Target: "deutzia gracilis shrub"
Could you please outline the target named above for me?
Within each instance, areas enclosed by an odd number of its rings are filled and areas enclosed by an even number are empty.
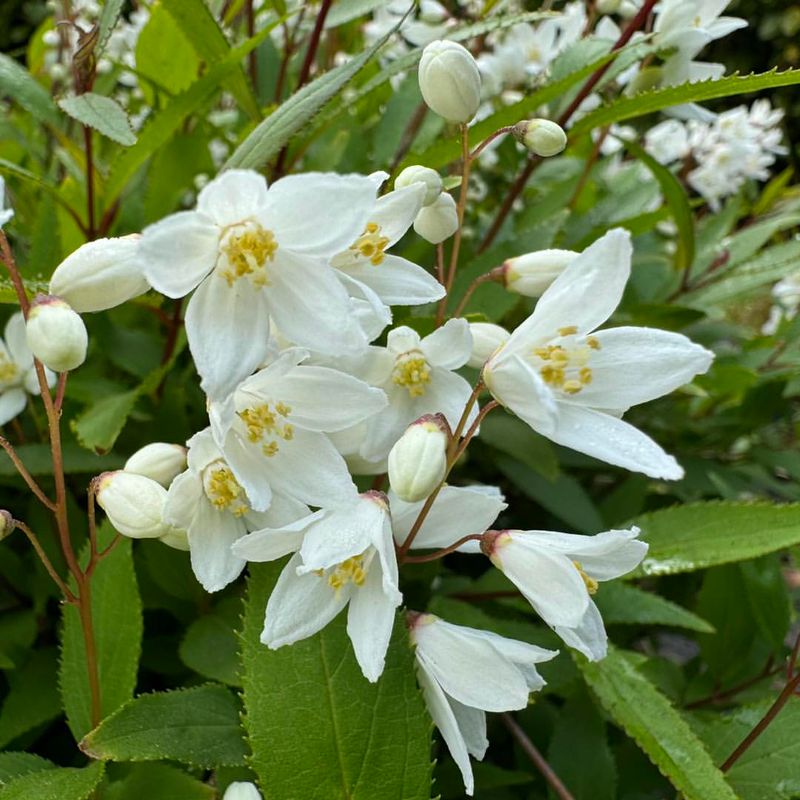
[[[797,59],[790,47],[764,61],[794,18],[726,0],[573,0],[569,2],[164,0],[139,3],[47,0],[12,9],[0,56],[0,449],[0,800],[203,800],[550,800],[790,800],[800,796],[800,647],[795,610],[800,592],[800,463],[797,452],[800,381],[800,195],[794,183]]]

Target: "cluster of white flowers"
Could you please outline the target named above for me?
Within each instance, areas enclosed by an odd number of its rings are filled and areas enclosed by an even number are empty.
[[[754,102],[749,109],[743,105],[716,115],[711,121],[691,120],[685,123],[678,120],[667,120],[650,129],[645,136],[645,149],[660,163],[671,166],[693,166],[687,175],[688,184],[707,200],[712,209],[717,210],[722,200],[736,193],[747,179],[764,181],[770,178],[770,169],[777,157],[788,152],[782,144],[783,135],[780,126],[783,116],[783,110],[773,108],[768,100],[762,99]]]

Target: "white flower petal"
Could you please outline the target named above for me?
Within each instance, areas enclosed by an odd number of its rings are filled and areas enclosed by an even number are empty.
[[[417,305],[437,301],[445,295],[445,288],[425,269],[401,257],[387,254],[381,264],[376,267],[368,262],[364,263],[360,261],[342,270],[345,274],[369,287],[386,305]]]
[[[620,467],[665,480],[677,480],[683,477],[683,471],[674,458],[666,452],[650,438],[629,423],[598,411],[560,401],[558,405],[558,417],[555,431],[546,434],[552,441]]]
[[[263,562],[272,561],[299,550],[303,540],[308,522],[304,520],[297,524],[297,530],[288,526],[282,529],[264,529],[252,532],[236,541],[232,548],[233,554],[249,562]]]
[[[423,339],[420,346],[426,358],[431,365],[451,370],[461,367],[469,360],[472,350],[472,336],[468,321],[462,318],[455,318],[450,320]]]
[[[482,760],[485,754],[489,744],[486,734],[486,714],[482,710],[463,705],[453,698],[447,698],[468,751],[475,759]]]
[[[33,356],[27,343],[27,339],[25,321],[21,312],[16,312],[9,319],[5,326],[4,333],[5,342],[10,356],[13,361],[22,372],[32,367],[33,363]]]
[[[607,638],[601,615],[595,604],[591,600],[579,625],[572,627],[554,625],[553,629],[567,645],[579,651],[592,661],[599,661],[607,655]]]
[[[417,183],[391,191],[377,199],[375,206],[368,220],[380,225],[380,235],[389,239],[388,247],[392,246],[401,239],[411,226],[423,203],[427,189],[424,183]]]
[[[203,281],[190,299],[186,313],[185,324],[190,349],[198,371],[202,379],[201,386],[211,399],[222,399],[228,395],[265,360],[269,347],[269,319],[263,297],[248,282],[240,280],[229,286],[225,280],[215,273]]]
[[[200,192],[197,202],[197,210],[203,213],[221,227],[239,223],[250,218],[265,205],[267,198],[267,182],[263,176],[251,170],[230,169],[224,172],[208,183]]]
[[[5,391],[0,394],[0,426],[6,424],[20,414],[25,408],[27,401],[27,397],[25,391],[20,388],[12,388]]]
[[[208,502],[200,502],[198,506],[191,527],[187,530],[193,571],[201,585],[209,592],[219,591],[238,577],[245,565],[245,561],[232,552],[231,545],[245,534],[244,522],[227,512],[215,510]]]
[[[226,461],[238,482],[244,489],[252,509],[262,512],[269,508],[272,498],[272,490],[269,478],[264,469],[264,456],[257,448],[247,446],[241,442],[235,433],[231,431],[225,439],[222,450]]]
[[[166,296],[174,298],[183,297],[196,287],[214,267],[217,261],[219,244],[219,231],[210,218],[197,212],[187,211],[171,215],[144,230],[139,244],[144,265],[145,276],[152,287]]]
[[[202,480],[199,474],[193,470],[186,470],[175,478],[169,486],[163,512],[164,521],[173,527],[186,530],[190,528],[202,504],[209,505],[204,493]]]

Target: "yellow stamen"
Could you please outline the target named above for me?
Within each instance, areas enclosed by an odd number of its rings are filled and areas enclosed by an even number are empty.
[[[238,232],[234,230],[225,237],[221,249],[227,260],[228,268],[220,273],[230,287],[237,279],[248,276],[255,287],[269,286],[270,282],[265,266],[266,262],[274,260],[278,245],[273,233],[257,224],[249,224]]]
[[[430,367],[420,350],[412,350],[397,357],[396,363],[392,373],[392,380],[396,385],[405,387],[411,397],[419,397],[425,394],[426,386],[430,381]]]
[[[366,578],[366,572],[363,565],[364,554],[352,557],[337,565],[328,577],[328,583],[334,590],[338,591],[351,582],[358,587],[362,586]]]
[[[248,440],[252,443],[262,442],[261,452],[269,458],[279,453],[279,445],[278,440],[289,441],[293,440],[294,428],[290,423],[282,421],[289,416],[291,409],[288,405],[278,402],[273,406],[269,403],[245,409],[237,414],[246,426]]]
[[[571,335],[576,334],[578,330],[577,326],[571,325],[573,326],[568,326],[562,327],[558,329],[558,334],[563,337]]]
[[[357,239],[350,249],[358,252],[362,256],[367,259],[375,266],[380,265],[384,259],[384,251],[389,243],[389,238],[380,235],[381,227],[373,222],[368,223],[362,236]]]
[[[584,570],[580,562],[573,561],[573,565],[575,566],[582,578],[589,594],[593,595],[597,593],[599,586],[598,581],[590,577]]]
[[[214,507],[220,511],[228,511],[238,518],[242,516],[250,509],[243,489],[227,466],[211,466],[206,471],[204,477],[204,486],[206,495]]]
[[[10,383],[18,377],[19,373],[19,369],[16,364],[11,361],[4,353],[0,353],[0,382],[5,383]]]

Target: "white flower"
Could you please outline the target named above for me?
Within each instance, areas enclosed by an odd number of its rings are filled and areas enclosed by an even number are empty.
[[[512,581],[540,615],[568,645],[578,650],[592,660],[603,658],[606,653],[606,636],[601,617],[590,596],[598,590],[598,582],[614,579],[634,569],[644,558],[649,545],[638,540],[639,528],[627,530],[612,530],[590,536],[543,531],[507,530],[488,534],[481,547],[495,565]]]
[[[403,600],[398,588],[398,573],[388,504],[384,495],[376,492],[368,492],[352,498],[348,504],[334,510],[324,509],[282,528],[257,531],[238,541],[233,549],[236,555],[250,561],[269,561],[297,551],[284,568],[268,601],[261,640],[273,650],[306,638],[322,629],[349,603],[347,632],[352,642],[356,658],[366,678],[374,683],[382,672],[397,608]]]
[[[26,337],[28,346],[35,357],[54,372],[65,372],[75,369],[85,361],[88,344],[88,336],[86,328],[81,318],[66,301],[58,297],[47,295],[38,295],[31,304],[26,323]]]
[[[679,120],[671,119],[662,122],[649,129],[645,136],[645,150],[659,162],[666,165],[677,161],[681,161],[690,154],[689,134],[685,124]]]
[[[270,317],[289,340],[327,353],[356,352],[367,343],[360,327],[351,315],[347,293],[326,261],[349,247],[363,233],[375,203],[375,180],[365,176],[313,173],[284,177],[269,188],[259,173],[231,169],[212,181],[200,192],[196,210],[176,213],[144,230],[141,242],[147,279],[155,289],[170,297],[182,297],[197,288],[187,307],[186,326],[189,343],[206,394],[220,400],[262,363],[267,353]]]
[[[714,355],[680,334],[647,328],[619,327],[595,332],[596,328],[607,320],[619,303],[630,272],[631,246],[628,232],[615,228],[578,256],[543,294],[530,317],[514,331],[506,344],[487,362],[482,375],[495,399],[529,424],[533,429],[557,443],[615,465],[657,478],[678,479],[684,474],[677,462],[642,432],[619,418],[628,408],[667,394],[708,369]]]
[[[3,226],[14,217],[14,210],[10,208],[5,208],[5,183],[4,178],[0,175],[0,230],[2,230]]]
[[[250,782],[232,782],[227,788],[222,800],[262,800],[262,797],[255,785]]]
[[[466,365],[480,369],[496,350],[507,341],[510,335],[508,331],[502,327],[493,323],[474,322],[469,324],[473,343],[471,355]]]
[[[10,317],[4,329],[4,341],[0,340],[0,426],[4,425],[21,413],[26,406],[28,394],[40,395],[40,388],[33,361],[33,356],[27,343],[25,320],[21,312],[17,312]],[[57,378],[52,371],[45,368],[48,386],[53,387]]]
[[[423,339],[411,328],[402,326],[389,331],[386,347],[370,347],[362,358],[348,362],[348,370],[372,385],[385,390],[389,403],[383,410],[368,420],[360,448],[360,455],[369,461],[379,461],[387,456],[392,446],[411,422],[426,414],[442,413],[453,430],[456,426],[471,392],[471,388],[467,381],[452,371],[465,364],[471,354],[471,337],[468,323],[462,319],[453,319]]]
[[[99,311],[115,307],[148,291],[150,287],[143,273],[143,265],[139,248],[140,235],[130,235],[118,238],[100,239],[84,244],[62,261],[53,273],[50,282],[49,293],[63,298],[79,313]]]
[[[693,58],[710,42],[728,35],[736,30],[747,26],[747,21],[740,18],[720,16],[731,0],[662,0],[658,8],[654,25],[655,41],[659,48],[677,47],[680,52],[671,58],[679,57],[688,60]]]
[[[277,494],[273,495],[269,510],[260,512],[254,511],[244,491],[213,440],[210,429],[205,429],[188,440],[188,469],[174,479],[165,495],[163,514],[165,522],[180,530],[185,530],[193,570],[198,580],[208,592],[219,591],[239,576],[246,562],[233,554],[230,546],[250,530],[289,523],[308,513],[307,506]]]
[[[418,679],[429,711],[462,774],[467,795],[473,795],[474,784],[469,754],[481,761],[488,747],[485,711],[497,712],[521,709],[527,705],[530,692],[540,690],[546,684],[535,668],[536,664],[552,659],[557,653],[518,640],[508,639],[493,633],[449,623],[433,615],[410,612],[409,617],[410,638],[415,646]]]
[[[347,250],[335,255],[331,261],[332,266],[356,281],[367,286],[387,305],[414,305],[436,301],[445,295],[445,288],[423,268],[401,257],[385,252],[402,238],[411,226],[422,206],[426,191],[425,184],[418,182],[388,193],[377,200],[362,233]]]
[[[225,402],[211,407],[211,420],[215,438],[237,480],[244,488],[253,508],[265,511],[269,506],[272,489],[309,505],[329,506],[348,501],[356,492],[344,461],[325,434],[354,426],[384,409],[387,401],[384,393],[351,376],[327,367],[299,364],[308,354],[304,350],[294,349],[285,352],[272,364],[244,381]]]

